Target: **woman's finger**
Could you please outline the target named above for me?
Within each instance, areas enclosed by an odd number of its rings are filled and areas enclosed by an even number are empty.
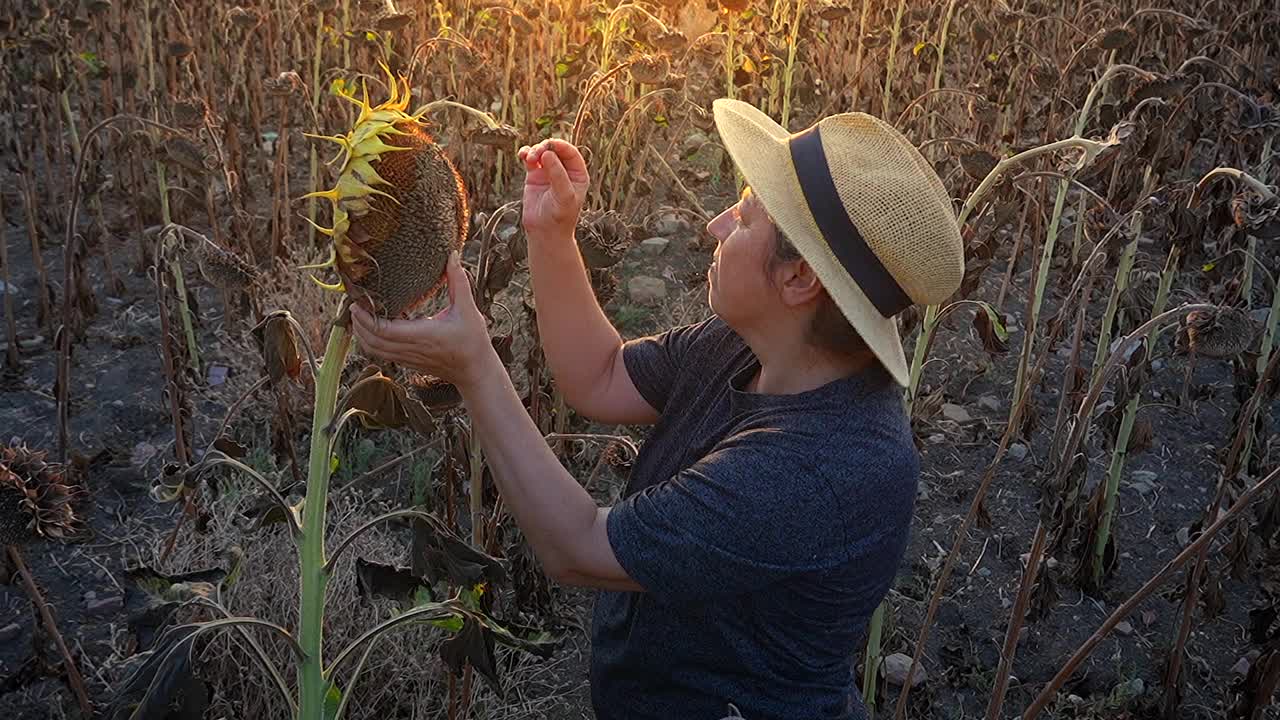
[[[557,201],[566,205],[572,205],[576,199],[573,187],[565,168],[556,152],[551,151],[543,154],[543,166],[550,178],[552,189]]]
[[[580,151],[575,145],[562,139],[552,138],[547,141],[550,147],[556,154],[568,174],[586,174],[587,170],[585,160]]]
[[[471,287],[470,278],[461,262],[460,253],[453,251],[450,256],[446,268],[447,291],[451,305],[458,303],[460,299],[463,304],[460,309],[469,310],[475,307],[475,299]]]

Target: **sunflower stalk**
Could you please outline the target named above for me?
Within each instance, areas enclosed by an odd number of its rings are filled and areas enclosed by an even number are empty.
[[[1082,149],[1086,155],[1086,164],[1105,148],[1105,143],[1083,138],[1077,135],[1045,145],[1029,149],[1007,158],[1001,159],[968,198],[956,221],[962,228],[975,209],[1003,176],[1014,168],[1041,155],[1068,149]],[[916,339],[910,371],[906,398],[909,410],[917,394],[921,373],[932,335],[937,325],[939,306],[930,304],[926,309],[920,332]],[[1060,215],[1061,205],[1060,199],[1055,216]],[[1044,291],[1041,284],[1037,298]],[[1042,269],[1041,274],[1047,274],[1047,267]],[[1062,180],[1062,184],[1067,185],[1070,181]]]
[[[1105,562],[1105,554],[1114,520],[1120,478],[1124,470],[1130,438],[1139,407],[1141,392],[1139,388],[1127,402],[1122,420],[1114,442],[1111,461],[1107,471],[1103,512],[1096,530],[1093,546],[1091,577],[1094,588],[1101,587]],[[1155,317],[1164,312],[1172,285],[1180,264],[1180,251],[1176,244],[1171,247],[1161,278],[1150,316]],[[1148,337],[1148,347],[1154,348],[1157,344],[1160,331],[1159,327],[1153,327]],[[1141,231],[1141,215],[1135,217],[1135,239]]]
[[[902,20],[907,0],[899,0],[894,17],[886,63],[885,78],[883,89],[881,117],[886,118],[890,117],[889,112],[893,76],[895,67],[895,60],[901,33]]]
[[[303,523],[299,557],[301,587],[298,638],[303,657],[298,669],[300,697],[300,717],[306,720],[323,717],[325,699],[329,683],[323,671],[323,619],[326,587],[329,575],[325,568],[325,536],[327,493],[333,465],[328,449],[330,437],[329,426],[335,412],[341,372],[351,346],[348,324],[348,308],[345,303],[333,323],[315,386],[307,488],[303,506]]]

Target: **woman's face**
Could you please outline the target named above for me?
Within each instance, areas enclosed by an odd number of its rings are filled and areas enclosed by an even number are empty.
[[[734,329],[745,328],[766,319],[773,307],[780,304],[777,290],[767,277],[767,262],[774,251],[775,229],[763,205],[747,187],[739,202],[726,209],[707,224],[708,233],[718,242],[708,273],[708,301],[713,311]]]

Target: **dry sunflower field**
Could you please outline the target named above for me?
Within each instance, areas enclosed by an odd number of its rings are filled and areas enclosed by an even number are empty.
[[[601,504],[617,501],[644,429],[590,424],[567,408],[539,353],[520,214],[519,146],[556,136],[581,146],[594,179],[576,237],[599,301],[626,338],[705,318],[710,217],[736,200],[740,183],[711,123],[711,100],[728,95],[752,103],[794,131],[829,113],[862,110],[894,123],[934,165],[952,195],[966,245],[966,278],[949,302],[906,312],[900,327],[913,368],[907,401],[924,465],[912,542],[894,588],[872,621],[865,649],[850,659],[874,718],[1268,718],[1280,677],[1280,437],[1274,429],[1280,309],[1280,10],[1273,1],[747,0],[658,3],[563,0],[258,0],[186,3],[161,0],[9,0],[0,22],[0,283],[6,340],[0,407],[0,718],[587,718],[590,595],[549,582],[498,497],[454,387],[363,355],[348,333],[347,302],[365,296],[392,312],[437,310],[442,249],[460,246],[497,349],[546,440]]]

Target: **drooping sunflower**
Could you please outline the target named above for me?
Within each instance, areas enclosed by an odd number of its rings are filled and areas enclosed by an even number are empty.
[[[23,444],[12,442],[0,448],[0,545],[22,545],[41,538],[63,539],[74,534],[84,526],[72,507],[72,502],[84,493],[79,484],[72,479],[72,472],[67,466],[47,461],[45,451],[34,450]]]
[[[390,317],[402,316],[433,296],[444,283],[444,272],[449,253],[460,250],[468,232],[468,199],[462,177],[429,133],[420,113],[406,113],[411,97],[406,78],[395,78],[385,66],[390,98],[375,107],[369,103],[367,86],[360,100],[342,94],[359,108],[359,115],[346,135],[314,136],[340,145],[340,170],[335,187],[302,196],[328,199],[332,206],[333,226],[316,228],[333,239],[331,259],[315,268],[334,267],[342,281],[323,287],[348,293],[355,302],[366,300],[376,313]]]

